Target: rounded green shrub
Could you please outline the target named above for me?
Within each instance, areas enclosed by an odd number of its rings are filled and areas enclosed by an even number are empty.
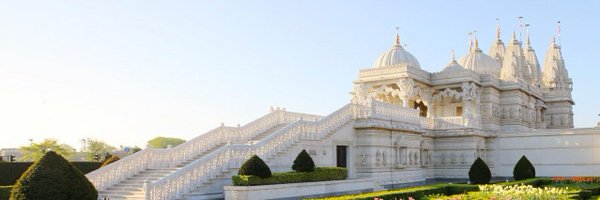
[[[119,157],[115,155],[111,155],[109,158],[104,161],[100,167],[103,167],[107,165],[117,161],[120,160],[120,157]]]
[[[315,166],[314,162],[308,153],[303,149],[298,155],[294,161],[293,164],[292,169],[297,172],[310,172],[314,171]]]
[[[516,180],[522,180],[530,178],[535,178],[535,169],[531,162],[523,155],[519,160],[515,166],[513,170],[513,178]]]
[[[491,178],[491,173],[488,166],[487,165],[482,159],[478,157],[474,162],[471,167],[469,171],[469,178],[471,183],[474,184],[486,184],[490,182]]]
[[[34,163],[21,177],[14,186],[11,192],[10,200],[42,200],[49,199],[82,200],[94,200],[98,199],[98,193],[90,181],[76,168],[61,156],[53,151],[49,151],[39,160]]]
[[[261,178],[267,178],[272,176],[271,170],[270,169],[266,163],[259,157],[257,155],[253,155],[252,157],[245,162],[243,164],[240,168],[238,172],[238,175],[252,175],[257,176]]]

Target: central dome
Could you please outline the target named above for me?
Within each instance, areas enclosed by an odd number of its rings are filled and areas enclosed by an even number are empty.
[[[399,43],[399,37],[397,33],[395,43],[392,48],[387,51],[383,53],[379,56],[374,64],[373,68],[381,68],[388,67],[396,65],[403,64],[414,67],[420,68],[418,60],[411,54],[402,47]]]
[[[475,39],[475,46],[468,54],[464,56],[459,59],[458,63],[462,65],[464,68],[469,69],[482,74],[492,74],[496,76],[496,77],[500,77],[501,64],[491,57],[485,54],[478,47],[478,43]]]

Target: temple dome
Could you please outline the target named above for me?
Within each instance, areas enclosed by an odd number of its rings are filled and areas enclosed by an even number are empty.
[[[454,51],[452,51],[452,58],[450,62],[442,69],[442,72],[450,72],[461,71],[465,69],[464,67],[457,62],[455,58]]]
[[[420,68],[420,65],[417,59],[410,53],[403,48],[400,44],[398,35],[396,35],[396,39],[395,43],[392,48],[385,52],[380,55],[374,63],[373,68],[379,68],[388,67],[396,65],[403,64],[414,67]]]
[[[475,48],[471,50],[468,54],[464,56],[459,59],[458,63],[464,67],[464,68],[469,69],[482,74],[490,74],[494,75],[498,78],[500,75],[501,67],[500,63],[493,58],[483,53],[481,49],[478,48],[478,43],[475,39]]]

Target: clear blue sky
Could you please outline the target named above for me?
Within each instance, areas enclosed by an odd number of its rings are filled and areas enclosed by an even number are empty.
[[[326,115],[349,102],[352,83],[360,69],[370,67],[377,56],[392,45],[395,27],[400,27],[401,40],[427,71],[439,71],[449,61],[452,48],[460,56],[464,55],[468,46],[467,32],[477,30],[481,48],[487,51],[494,37],[496,18],[500,18],[504,41],[508,41],[511,32],[518,29],[517,16],[524,16],[524,22],[529,23],[532,43],[541,61],[556,29],[556,21],[561,20],[563,53],[570,75],[574,80],[575,122],[576,127],[591,127],[599,120],[600,106],[598,95],[600,68],[597,61],[600,44],[600,1],[226,1],[0,1],[0,143],[0,147],[16,147],[27,144],[29,139],[39,140],[52,137],[76,147],[82,138],[96,138],[114,145],[144,145],[147,140],[160,135],[189,139],[216,127],[222,122],[228,125],[244,124],[266,113],[271,105],[285,107],[289,110]]]

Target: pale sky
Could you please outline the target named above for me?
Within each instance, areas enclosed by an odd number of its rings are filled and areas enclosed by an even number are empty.
[[[557,32],[556,21],[561,20],[561,39],[563,54],[574,85],[575,127],[592,127],[599,120],[600,106],[598,95],[600,68],[597,61],[600,44],[600,1],[303,1],[131,1],[0,1],[0,148],[15,147],[52,137],[79,149],[81,138],[96,138],[114,145],[136,145],[144,147],[147,140],[157,136],[179,137],[188,140],[219,126],[222,121],[227,125],[245,124],[267,113],[270,106],[280,106],[292,111],[326,115],[350,102],[349,93],[360,69],[369,68],[379,54],[391,47],[398,26],[401,40],[427,71],[439,71],[450,61],[450,50],[455,49],[458,58],[466,53],[468,46],[467,32],[476,30],[482,48],[486,53],[494,38],[496,18],[500,18],[503,41],[509,41],[511,31],[518,31],[518,16],[524,16],[524,23],[529,23],[532,43],[541,62],[552,37]]]

